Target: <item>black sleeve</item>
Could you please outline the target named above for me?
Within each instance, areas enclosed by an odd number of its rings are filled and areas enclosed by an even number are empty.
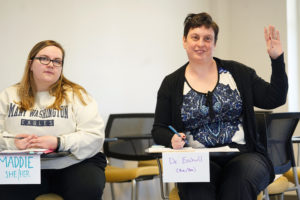
[[[154,123],[152,131],[152,135],[155,143],[169,147],[171,146],[171,139],[173,136],[172,132],[168,129],[168,125],[172,125],[172,112],[171,97],[171,93],[172,89],[169,82],[167,76],[163,81],[159,89],[157,96],[157,100],[155,112],[155,116]]]
[[[285,70],[285,68],[284,57],[282,53],[276,60],[271,59],[272,67],[272,72],[270,84],[259,77],[258,77],[254,70],[253,69],[252,76],[252,86],[254,105],[255,106],[259,108],[266,109],[273,109],[284,104],[285,104],[287,96],[288,86],[288,79]]]

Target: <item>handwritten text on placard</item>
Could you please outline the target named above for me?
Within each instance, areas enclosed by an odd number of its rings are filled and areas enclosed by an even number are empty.
[[[162,154],[163,166],[163,181],[166,182],[210,182],[209,163],[209,152],[166,152]]]
[[[33,155],[27,154],[0,154],[0,184],[40,184],[40,155],[34,154]]]

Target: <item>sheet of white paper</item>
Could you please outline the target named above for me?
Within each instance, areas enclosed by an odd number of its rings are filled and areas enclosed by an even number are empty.
[[[0,154],[0,184],[40,184],[41,180],[41,176],[40,173],[41,169],[40,162],[40,154],[26,154],[20,153],[22,154]]]
[[[29,153],[34,154],[34,153],[38,154],[42,154],[44,152],[48,150],[46,149],[34,149],[36,148],[32,149],[18,150],[6,150],[0,151],[0,154],[20,154],[25,153],[23,154]]]
[[[185,147],[181,149],[174,149],[163,147],[151,147],[145,150],[145,151],[149,153],[156,153],[171,152],[192,152],[196,150],[190,147]]]
[[[209,159],[209,153],[207,152],[162,152],[163,172],[163,182],[210,182]]]
[[[151,147],[145,150],[146,152],[151,153],[155,153],[172,152],[238,152],[240,151],[236,148],[231,148],[227,146],[211,148],[199,148],[185,147],[181,149],[174,149],[163,147],[159,146],[161,147]]]
[[[240,151],[236,148],[231,148],[228,146],[222,146],[222,147],[206,148],[198,148],[194,150],[197,152],[238,152]]]

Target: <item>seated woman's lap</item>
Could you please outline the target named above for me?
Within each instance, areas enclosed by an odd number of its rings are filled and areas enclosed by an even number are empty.
[[[210,166],[210,171],[211,179],[209,183],[179,183],[178,186],[181,199],[186,200],[200,199],[211,200],[221,199],[223,200],[228,199],[232,200],[237,199],[245,199],[245,197],[249,199],[254,199],[258,193],[268,185],[270,177],[270,167],[268,163],[266,158],[259,154],[255,153],[247,153],[243,154],[237,154],[233,156],[229,156],[224,158],[215,158],[211,159]]]
[[[54,192],[59,194],[66,200],[70,199],[75,200],[87,199],[96,200],[101,199],[102,194],[105,184],[105,175],[104,171],[106,164],[106,160],[103,154],[101,152],[95,156],[82,162],[61,170],[55,177],[50,179],[51,181],[51,190]]]
[[[234,188],[237,196],[239,195],[241,196],[247,193],[253,197],[259,194],[259,192],[266,188],[270,181],[271,166],[269,164],[266,158],[260,154],[256,153],[246,153],[238,156],[229,161],[224,167],[221,180],[220,187],[220,195],[224,196],[230,188]],[[239,191],[242,194],[238,194]]]
[[[191,200],[195,199],[200,200],[200,199],[207,200],[214,200],[216,199],[217,191],[217,187],[219,183],[219,177],[220,177],[222,173],[222,169],[219,165],[212,161],[210,163],[210,182],[205,183],[207,182],[199,183],[200,182],[193,183],[178,183],[177,186],[178,184],[179,195],[181,200]]]
[[[0,199],[13,200],[18,200],[22,199],[27,200],[32,200],[39,195],[46,193],[56,193],[64,197],[65,200],[79,200],[85,199],[96,200],[101,199],[102,194],[105,184],[105,176],[104,169],[106,165],[106,161],[105,157],[101,152],[95,156],[82,162],[63,169],[53,170],[41,170],[41,184],[33,184],[11,185],[0,185]]]

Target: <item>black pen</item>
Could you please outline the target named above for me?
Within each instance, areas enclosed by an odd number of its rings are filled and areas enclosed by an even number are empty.
[[[24,139],[26,137],[22,137],[10,136],[3,136],[3,138],[7,138],[18,139]]]

